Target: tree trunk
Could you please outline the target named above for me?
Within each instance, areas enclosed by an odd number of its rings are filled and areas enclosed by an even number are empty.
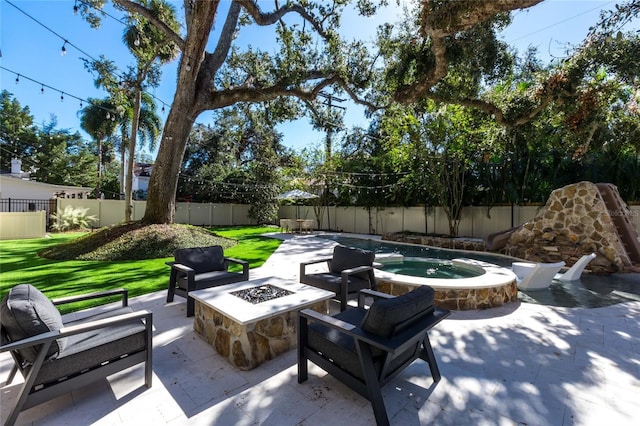
[[[129,161],[127,165],[126,187],[125,198],[125,221],[128,222],[132,220],[132,192],[133,174],[135,159],[135,149],[137,141],[137,133],[138,133],[142,93],[140,87],[136,86],[134,107],[131,130],[131,136],[129,139],[129,156]]]
[[[101,194],[102,172],[102,139],[98,139],[98,161],[97,178],[96,199],[102,199]]]
[[[120,153],[121,166],[120,169],[120,190],[119,199],[123,199],[122,198],[125,192],[125,168],[126,148],[125,141],[128,137],[123,128],[122,133],[122,137]]]
[[[160,146],[149,182],[148,196],[145,214],[142,220],[144,223],[163,224],[173,223],[175,209],[175,200],[179,175],[188,138],[192,127],[197,115],[195,113],[186,115],[185,112],[192,109],[192,99],[188,94],[177,92],[174,102],[168,117]]]

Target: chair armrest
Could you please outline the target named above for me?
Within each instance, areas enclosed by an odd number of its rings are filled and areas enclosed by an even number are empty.
[[[242,266],[242,274],[248,281],[249,273],[249,262],[244,260],[229,257],[225,257],[225,263],[232,263],[237,264]]]
[[[373,266],[368,266],[364,265],[366,266],[361,266],[353,268],[343,270],[341,273],[343,275],[350,275],[364,272],[368,271],[372,271],[374,269]]]
[[[172,269],[174,269],[185,274],[194,273],[195,273],[194,269],[191,268],[185,265],[177,263],[175,263],[172,265]]]
[[[62,328],[58,330],[46,332],[41,334],[0,346],[0,352],[12,351],[34,346],[62,338],[93,330],[112,326],[132,321],[136,319],[144,319],[147,331],[151,333],[152,321],[152,313],[146,310],[142,310],[84,323],[72,326]]]
[[[229,257],[225,257],[225,260],[229,262],[234,263],[241,265],[247,265],[249,264],[248,261],[238,259]]]
[[[372,297],[374,300],[391,298],[396,297],[390,294],[370,289],[361,289],[358,293],[358,307],[363,308],[365,305],[365,297]]]
[[[388,352],[392,352],[394,348],[389,348],[386,344],[388,340],[365,331],[355,325],[309,309],[304,309],[299,312],[300,316],[323,324],[338,331],[346,334],[354,338],[365,342]]]
[[[389,353],[394,354],[402,352],[415,343],[417,339],[421,339],[428,330],[450,315],[450,311],[436,308],[432,314],[424,318],[405,330],[388,339],[365,331],[354,325],[314,311],[307,309],[300,311],[300,316],[320,322],[329,327],[337,330],[365,343]]]
[[[316,322],[321,322],[333,328],[337,329],[341,331],[348,331],[352,330],[357,327],[352,324],[318,312],[310,309],[304,309],[299,311],[299,315],[306,318],[311,319]]]
[[[306,274],[306,266],[320,263],[325,262],[330,262],[332,258],[330,257],[326,257],[324,258],[318,258],[310,260],[303,262],[300,263],[300,268],[299,279],[302,279]]]
[[[51,300],[54,305],[61,305],[81,301],[94,299],[118,295],[121,295],[122,302],[122,306],[124,307],[128,306],[128,290],[121,288],[119,289],[107,290],[107,291],[78,295],[64,297]]]
[[[301,267],[304,265],[305,266],[313,264],[315,264],[323,262],[327,262],[332,260],[332,257],[325,257],[323,258],[318,258],[303,262],[300,263]]]

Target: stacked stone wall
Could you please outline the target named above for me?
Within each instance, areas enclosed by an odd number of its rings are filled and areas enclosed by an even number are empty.
[[[563,187],[552,192],[546,204],[538,215],[531,221],[526,223],[511,235],[505,249],[506,254],[531,261],[540,262],[556,262],[562,260],[569,266],[575,263],[582,255],[596,253],[597,257],[587,267],[594,272],[614,272],[623,270],[630,266],[630,262],[611,217],[596,185],[585,181]]]

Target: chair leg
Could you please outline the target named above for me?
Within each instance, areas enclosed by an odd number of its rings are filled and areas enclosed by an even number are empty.
[[[438,383],[441,379],[441,374],[436,360],[435,355],[428,336],[425,332],[425,336],[423,340],[423,355],[419,357],[427,362],[428,362],[433,380]]]
[[[381,391],[380,385],[376,373],[370,349],[366,347],[360,342],[358,342],[358,352],[369,397],[370,402],[372,406],[377,426],[389,426],[389,421]]]
[[[186,296],[187,302],[187,317],[191,317],[194,316],[195,310],[195,303],[194,299],[189,296],[187,292],[187,298]]]
[[[298,369],[298,383],[302,383],[308,379],[308,363],[307,359],[305,355],[305,349],[307,341],[307,328],[308,320],[305,318],[298,316],[297,343],[297,355],[298,361],[297,365]]]
[[[152,355],[153,351],[152,334],[153,334],[152,327],[152,314],[150,314],[145,318],[146,334],[146,343],[147,349],[146,349],[145,372],[145,384],[147,388],[151,388],[152,384],[153,369],[152,368]]]
[[[171,274],[170,272],[170,277],[167,296],[167,303],[169,303],[173,302],[174,298],[176,281],[176,271],[172,269]]]
[[[17,366],[17,365],[14,361],[14,364],[9,374],[5,383],[5,385],[8,385],[12,383],[13,379],[14,379],[18,369]]]
[[[38,353],[32,367],[27,375],[23,384],[18,398],[14,407],[5,421],[5,426],[12,426],[16,421],[24,405],[27,401],[31,390],[39,373],[47,353],[51,344],[51,341],[47,341],[39,347]]]

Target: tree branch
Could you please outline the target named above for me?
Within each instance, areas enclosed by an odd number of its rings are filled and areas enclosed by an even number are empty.
[[[129,0],[112,0],[117,4],[130,12],[137,13],[143,16],[162,31],[183,51],[186,43],[183,39],[161,20],[154,15],[152,11],[137,3]]]
[[[208,55],[206,68],[209,73],[208,78],[212,78],[215,73],[222,65],[227,57],[233,41],[233,35],[237,26],[240,13],[240,5],[235,1],[231,6],[223,27],[217,46],[212,54]]]
[[[427,1],[422,3],[420,32],[423,38],[431,40],[431,50],[434,56],[435,64],[431,70],[419,78],[416,82],[400,87],[393,96],[397,102],[408,103],[413,103],[426,96],[428,91],[440,81],[447,73],[448,66],[446,42],[447,38],[492,18],[498,14],[516,9],[529,7],[541,2],[543,0],[479,0],[475,1],[446,3]]]
[[[287,14],[294,12],[301,16],[303,19],[311,24],[319,35],[326,39],[328,35],[324,30],[318,21],[301,6],[298,4],[288,4],[269,13],[263,13],[255,0],[240,0],[239,2],[242,6],[258,25],[263,26],[271,25],[273,24]]]

